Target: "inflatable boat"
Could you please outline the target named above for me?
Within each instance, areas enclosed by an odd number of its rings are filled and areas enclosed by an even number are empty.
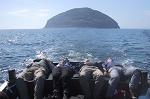
[[[16,87],[16,83],[15,83],[17,79],[16,78],[16,74],[15,70],[8,70],[8,80],[3,83],[0,87],[0,93],[2,93],[6,95],[9,99],[19,99],[19,92],[18,92]],[[71,81],[71,86],[70,84],[71,91],[71,95],[70,99],[84,99],[84,95],[81,88],[79,81],[79,75],[77,71],[72,78]],[[150,99],[150,98],[148,98],[150,94],[149,90],[150,84],[150,79],[148,79],[148,72],[145,70],[141,70],[142,74],[141,79],[141,83],[139,93],[139,99]],[[131,99],[130,94],[128,86],[128,80],[126,81],[122,81],[119,83],[115,93],[114,94],[113,98],[116,99]],[[45,81],[45,86],[43,94],[45,98],[46,99],[51,99],[47,97],[50,97],[52,95],[53,87],[53,79],[51,73],[50,75]],[[31,99],[35,99],[33,98],[34,90],[34,81],[25,81],[27,84],[28,89]],[[80,65],[83,63],[81,62],[72,62],[70,63],[78,68],[79,71]],[[103,99],[105,99],[106,90],[107,88],[107,84],[106,85],[103,89],[104,90],[103,93],[100,93],[103,95]],[[59,63],[54,63],[54,65],[57,65]],[[109,78],[108,79],[109,81]]]

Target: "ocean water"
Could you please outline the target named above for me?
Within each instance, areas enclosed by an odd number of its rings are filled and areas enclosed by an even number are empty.
[[[141,68],[150,71],[150,30],[138,29],[103,29],[83,28],[54,28],[50,29],[22,29],[4,30],[0,30],[0,82],[7,79],[7,73],[8,69],[16,69],[17,72],[19,72],[26,67],[26,65],[30,63],[35,57],[41,53],[43,53],[54,62],[58,62],[61,58],[66,57],[67,57],[72,61],[82,61],[86,58],[92,59],[94,61],[102,60],[106,60],[109,57],[113,58],[116,63],[118,64],[122,64],[128,66],[133,66]]]

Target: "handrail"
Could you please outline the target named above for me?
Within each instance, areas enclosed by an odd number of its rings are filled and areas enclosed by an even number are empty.
[[[6,87],[8,85],[8,81],[5,81],[0,87],[0,91],[3,91]]]

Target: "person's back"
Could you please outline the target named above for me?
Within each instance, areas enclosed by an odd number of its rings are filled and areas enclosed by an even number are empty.
[[[52,71],[53,81],[53,89],[54,87],[52,98],[56,99],[60,99],[60,94],[64,93],[63,94],[63,99],[68,99],[70,96],[71,95],[70,90],[70,84],[71,78],[72,78],[74,73],[74,69],[73,66],[72,66],[67,58],[63,59],[62,59],[57,66],[54,67]],[[63,91],[62,93],[61,89],[62,87]],[[61,85],[63,86],[60,86]]]
[[[98,67],[94,66],[94,63],[90,62],[90,60],[85,60],[84,66],[81,67],[83,68],[81,68],[79,73],[80,75],[79,79],[81,87],[82,87],[83,92],[85,96],[85,99],[98,99],[100,98],[100,94],[102,90],[103,85],[104,87],[105,81],[103,78],[103,74],[102,71],[99,70]],[[94,83],[91,82],[95,81],[94,82]],[[93,88],[93,93],[92,91]],[[95,87],[92,87],[93,86]]]
[[[107,99],[114,99],[112,98],[114,94],[114,93],[120,79],[121,71],[122,73],[122,68],[120,67],[115,66],[115,65],[112,59],[110,58],[108,58],[103,65],[104,71],[105,69],[105,74],[109,76],[110,78],[108,82],[108,87],[107,91],[106,96]]]
[[[113,97],[115,90],[120,80],[120,79],[128,77],[126,78],[130,78],[129,87],[131,93],[131,97],[134,99],[134,98],[137,99],[136,96],[137,98],[137,93],[135,96],[135,92],[138,90],[138,86],[140,81],[140,74],[141,74],[139,70],[135,68],[136,69],[128,68],[123,67],[125,66],[115,65],[112,60],[113,59],[108,58],[108,59],[104,65],[106,72],[109,74],[110,78],[108,83],[109,83],[107,92],[106,97],[109,99],[114,99],[111,97]]]
[[[44,58],[42,59],[37,59],[33,60],[33,62],[18,76],[17,83],[17,88],[19,92],[20,96],[21,99],[30,99],[29,96],[28,89],[26,83],[23,81],[29,81],[34,80],[35,82],[34,95],[34,99],[42,99],[43,95],[42,95],[44,88],[44,82],[47,75],[49,75],[49,73],[53,70],[51,70],[54,66],[50,60]]]
[[[38,61],[33,60],[35,61],[32,63],[32,65],[33,69],[34,67],[38,67],[38,69],[43,70],[41,71],[45,71],[43,72],[48,76],[54,67],[54,64],[49,60],[45,58],[41,59]]]

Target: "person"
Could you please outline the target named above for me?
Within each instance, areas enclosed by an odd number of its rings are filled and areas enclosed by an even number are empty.
[[[105,84],[105,81],[103,73],[96,65],[95,67],[95,64],[88,59],[86,59],[83,66],[81,68],[79,72],[80,77],[79,78],[80,83],[82,90],[84,94],[85,99],[98,99],[102,98],[101,95],[102,89]]]
[[[9,98],[4,92],[0,92],[0,99],[9,99]]]
[[[69,88],[70,84],[70,81],[73,76],[74,72],[74,66],[71,65],[68,59],[69,58],[64,58],[66,59],[62,59],[57,66],[54,67],[52,71],[53,81],[53,89],[54,87],[52,98],[57,99],[61,99],[62,96],[64,98],[62,99],[67,99],[71,96],[70,91],[70,86]],[[62,94],[61,89],[62,88],[63,92],[63,96]],[[62,84],[62,87],[61,86]]]
[[[46,78],[46,76],[50,76],[49,75],[52,70],[52,69],[54,66],[52,62],[50,60],[43,57],[39,58],[38,58],[34,60],[33,61],[32,63],[28,65],[26,69],[24,69],[24,71],[20,74],[19,75],[17,78],[16,84],[18,92],[19,92],[20,98],[21,99],[30,99],[29,92],[28,94],[28,89],[26,84],[25,81],[30,81],[34,80],[35,81],[34,94],[34,99],[42,99],[43,97],[44,86],[44,82]]]
[[[107,99],[112,99],[113,96],[116,88],[118,84],[122,77],[123,78],[130,78],[129,87],[130,92],[131,96],[132,99],[137,99],[138,95],[138,92],[137,91],[139,87],[141,79],[141,71],[138,69],[133,67],[131,68],[132,67],[128,68],[120,65],[115,65],[112,59],[110,58],[108,58],[106,62],[103,65],[103,67],[106,73],[107,72],[109,74],[110,78],[108,84],[109,82],[108,87],[107,93],[106,95]]]

